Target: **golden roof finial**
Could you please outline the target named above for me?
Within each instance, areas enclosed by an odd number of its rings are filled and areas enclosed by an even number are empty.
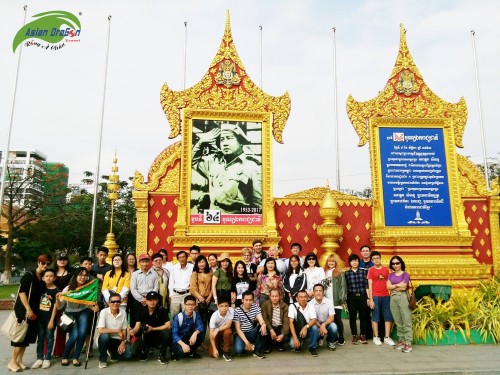
[[[422,77],[418,69],[413,60],[413,58],[408,48],[406,40],[406,30],[402,24],[400,24],[400,44],[396,62],[391,74],[391,78],[395,77],[398,74],[403,70],[409,70],[417,76],[422,79]]]

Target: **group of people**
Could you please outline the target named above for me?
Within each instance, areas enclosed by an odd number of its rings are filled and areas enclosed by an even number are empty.
[[[288,259],[280,258],[277,246],[263,252],[262,241],[255,240],[251,248],[243,249],[240,258],[234,264],[228,253],[203,255],[200,248],[194,244],[188,251],[177,251],[176,262],[170,262],[166,249],[161,249],[151,257],[142,253],[137,260],[135,254],[114,254],[111,264],[106,263],[108,248],[98,248],[96,263],[89,257],[81,258],[80,266],[71,272],[66,253],[58,254],[55,268],[50,268],[52,257],[44,253],[37,258],[37,269],[23,276],[15,306],[17,318],[28,317],[29,329],[24,341],[11,344],[14,348],[8,367],[9,371],[20,372],[27,368],[23,356],[26,346],[37,341],[37,359],[31,368],[48,368],[52,357],[61,357],[61,366],[80,366],[80,357],[84,344],[92,356],[91,334],[94,328],[99,355],[99,368],[106,368],[110,362],[135,357],[142,361],[148,360],[155,348],[159,348],[158,363],[168,364],[167,350],[170,346],[171,360],[200,357],[199,351],[207,349],[210,357],[233,361],[233,354],[241,355],[248,353],[261,359],[274,350],[281,352],[287,343],[291,350],[300,352],[308,339],[307,349],[314,358],[318,355],[317,348],[324,345],[331,350],[345,344],[342,311],[347,306],[353,344],[366,344],[371,335],[374,344],[379,345],[383,342],[405,352],[411,351],[412,327],[406,291],[411,283],[403,261],[399,256],[392,257],[389,263],[392,274],[381,262],[381,255],[367,246],[361,248],[361,256],[350,254],[348,271],[341,270],[337,255],[329,255],[323,268],[314,252],[301,256],[302,247],[298,242],[291,245],[291,255]],[[61,298],[62,294],[80,289],[96,278],[100,286],[96,304],[82,304],[71,299]],[[62,311],[75,322],[66,334],[56,325]],[[397,327],[397,345],[389,336],[394,321]],[[361,322],[358,335],[357,316]]]

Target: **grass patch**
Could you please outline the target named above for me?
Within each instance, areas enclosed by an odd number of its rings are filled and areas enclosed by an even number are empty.
[[[16,295],[19,287],[19,284],[13,284],[11,285],[0,285],[0,300],[7,299],[11,299],[11,296],[9,295],[13,294]]]

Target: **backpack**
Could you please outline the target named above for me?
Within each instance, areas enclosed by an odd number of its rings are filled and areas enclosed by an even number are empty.
[[[182,312],[179,312],[177,316],[178,317],[179,327],[181,327],[183,322],[183,316]],[[197,318],[196,312],[197,311],[193,311],[193,321],[196,322],[196,316]]]
[[[301,331],[303,327],[307,325],[308,323],[305,318],[304,316],[295,303],[293,303],[294,306],[297,312],[297,318],[298,319],[294,320],[294,326],[297,333]]]

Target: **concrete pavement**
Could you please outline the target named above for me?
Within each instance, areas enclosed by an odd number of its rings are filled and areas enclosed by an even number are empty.
[[[281,353],[273,352],[261,360],[252,356],[244,357],[235,357],[234,361],[230,362],[208,358],[207,352],[203,353],[203,358],[196,360],[183,360],[163,365],[157,362],[156,356],[145,362],[134,361],[110,363],[108,368],[99,370],[97,357],[90,358],[87,371],[82,367],[61,367],[59,358],[52,360],[52,365],[48,370],[38,369],[23,372],[31,375],[106,374],[134,373],[138,375],[162,372],[185,375],[189,373],[208,375],[237,374],[265,374],[269,375],[290,374],[500,374],[500,345],[425,346],[415,345],[412,353],[402,353],[386,345],[376,346],[371,342],[367,345],[352,345],[349,341],[350,337],[348,321],[344,321],[346,332],[346,345],[337,347],[336,351],[332,352],[325,348],[319,350],[319,356],[313,359],[305,349],[302,353],[285,352]],[[3,334],[0,338],[0,374],[8,374],[6,366],[11,353],[10,342]],[[24,362],[30,366],[36,359],[35,345],[30,345],[27,349]],[[0,325],[5,321],[10,311],[0,311]],[[79,359],[83,362],[84,356]]]

